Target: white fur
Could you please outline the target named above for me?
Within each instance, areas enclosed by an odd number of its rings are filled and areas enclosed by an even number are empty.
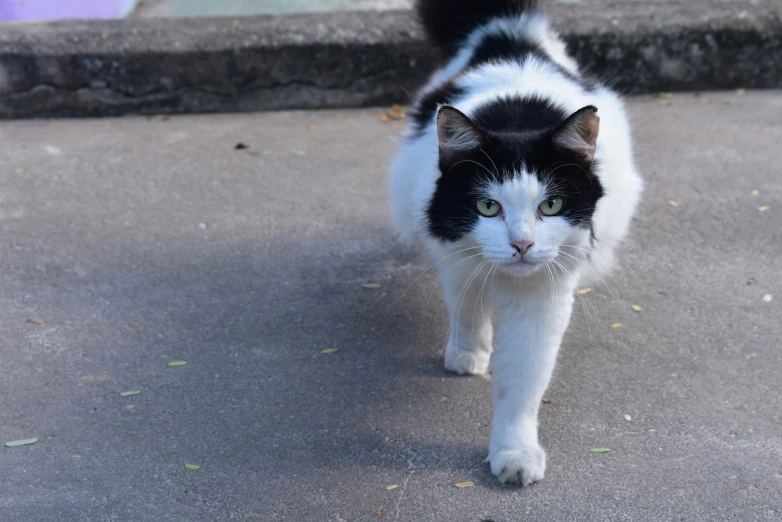
[[[545,199],[547,187],[539,183],[533,173],[517,172],[513,182],[484,186],[486,196],[501,202],[504,218],[480,218],[474,232],[454,244],[435,240],[427,231],[426,210],[439,177],[437,132],[434,119],[419,137],[413,130],[406,136],[391,169],[390,184],[393,223],[402,238],[422,245],[437,262],[452,322],[445,358],[446,368],[461,374],[483,374],[492,368],[494,414],[488,460],[492,471],[503,482],[520,482],[525,485],[544,478],[545,454],[537,438],[537,411],[552,374],[559,347],[570,318],[574,291],[587,276],[605,274],[611,267],[616,246],[625,238],[642,189],[642,181],[634,166],[629,125],[621,99],[604,87],[588,92],[547,62],[531,58],[522,63],[496,62],[462,74],[474,49],[485,34],[504,33],[538,43],[556,63],[573,75],[578,75],[577,65],[566,55],[564,43],[552,32],[543,16],[535,13],[495,20],[472,33],[462,51],[431,78],[422,95],[453,78],[466,93],[451,104],[468,116],[483,102],[509,94],[542,96],[571,114],[589,104],[599,108],[600,128],[595,154],[604,191],[592,219],[597,242],[585,262],[590,241],[588,232],[568,225],[563,218],[536,216],[538,205]],[[512,241],[535,241],[525,258],[534,264],[519,264]]]

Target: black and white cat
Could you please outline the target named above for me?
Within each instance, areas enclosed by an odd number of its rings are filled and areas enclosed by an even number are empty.
[[[609,272],[616,248],[626,235],[642,190],[642,180],[634,166],[630,129],[622,102],[614,92],[582,74],[533,0],[418,0],[417,9],[430,39],[443,53],[444,63],[420,93],[390,177],[393,223],[402,238],[422,244],[437,266],[451,317],[450,333],[445,355],[445,368],[460,374],[487,374],[491,366],[494,414],[487,461],[500,481],[528,484],[544,478],[545,453],[538,440],[538,409],[552,374],[561,341],[570,320],[575,291],[584,278]]]

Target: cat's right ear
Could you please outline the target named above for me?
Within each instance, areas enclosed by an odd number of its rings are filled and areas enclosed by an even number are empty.
[[[486,135],[468,116],[451,106],[444,105],[439,108],[436,120],[441,164],[453,164],[471,153],[484,147],[486,140]]]

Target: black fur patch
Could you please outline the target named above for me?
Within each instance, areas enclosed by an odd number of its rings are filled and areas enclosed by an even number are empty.
[[[593,80],[587,77],[575,76],[558,64],[552,61],[540,47],[533,43],[501,34],[486,35],[476,48],[468,64],[468,68],[474,68],[490,62],[515,62],[521,64],[530,57],[534,57],[551,65],[561,74],[570,80],[577,83],[588,92],[593,91],[597,85]]]
[[[522,62],[531,55],[539,57],[546,60],[546,56],[538,46],[532,43],[503,35],[488,35],[481,40],[480,44],[476,47],[468,64],[468,68],[472,68],[487,63],[495,61],[513,61]]]
[[[566,202],[561,215],[573,226],[591,229],[596,203],[603,195],[603,188],[594,172],[595,164],[579,154],[557,148],[553,140],[553,132],[570,115],[544,100],[535,98],[509,97],[491,102],[479,108],[472,119],[485,133],[483,146],[452,161],[440,160],[441,175],[428,209],[429,232],[435,237],[445,241],[457,241],[474,228],[480,216],[475,205],[480,185],[484,181],[501,182],[511,179],[517,171],[522,169],[535,174],[541,182],[555,188],[547,197],[561,197]]]
[[[520,96],[510,96],[498,99],[478,107],[471,119],[484,130],[496,133],[519,133],[538,132],[548,129],[552,129],[564,121],[570,115],[563,110],[555,106],[548,100],[541,98],[524,98]]]
[[[464,90],[453,83],[453,81],[449,81],[438,88],[425,94],[419,101],[410,116],[411,123],[419,135],[423,132],[428,125],[433,122],[439,106],[445,104],[452,104],[454,100],[464,94]]]
[[[526,11],[533,9],[537,6],[537,0],[418,0],[416,6],[417,12],[430,40],[441,49],[446,58],[453,56],[458,51],[460,43],[476,28],[495,18],[521,14]]]

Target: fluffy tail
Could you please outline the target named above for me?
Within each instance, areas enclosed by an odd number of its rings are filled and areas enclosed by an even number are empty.
[[[426,31],[428,37],[447,57],[457,53],[459,46],[473,30],[495,18],[514,16],[537,8],[538,0],[417,0],[416,8],[419,17]]]

